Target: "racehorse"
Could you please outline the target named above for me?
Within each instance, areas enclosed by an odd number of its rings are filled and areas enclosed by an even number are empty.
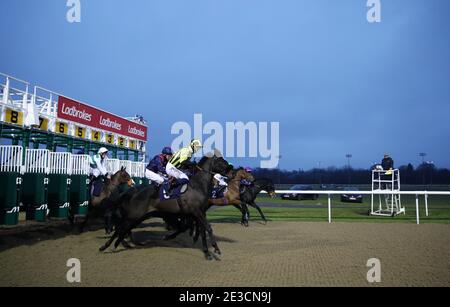
[[[255,200],[258,195],[261,191],[266,191],[271,198],[276,198],[275,187],[271,179],[256,179],[251,186],[247,186],[244,191],[240,194],[241,206],[236,206],[242,213],[242,217],[241,222],[244,226],[248,227],[248,223],[250,216],[248,206],[249,205],[257,209],[262,218],[265,223],[267,223],[267,220],[259,206],[256,204]]]
[[[247,227],[250,216],[247,204],[258,210],[264,222],[267,223],[267,219],[260,208],[255,202],[257,195],[263,190],[267,192],[271,198],[276,198],[275,187],[271,179],[256,179],[251,186],[247,186],[244,192],[240,193],[239,200],[239,205],[233,205],[242,212],[241,224]],[[164,237],[164,240],[170,240],[175,238],[180,234],[190,229],[190,235],[194,236],[193,240],[195,243],[198,239],[199,234],[198,225],[196,225],[192,219],[179,219],[181,220],[164,218],[165,222],[175,228],[174,232]],[[241,168],[237,170],[235,177],[245,176],[246,179],[251,179],[251,177],[245,175],[240,171],[250,174]],[[233,181],[234,177],[230,175],[232,184],[228,186],[233,189],[233,185],[237,185],[239,190],[240,181]],[[224,204],[224,200],[220,199],[217,199],[216,205],[221,206],[231,205],[233,204]],[[210,198],[208,209],[213,205]],[[240,173],[240,175],[236,174]]]
[[[212,156],[204,156],[195,167],[199,170],[190,178],[187,191],[175,199],[163,200],[160,199],[160,188],[153,185],[144,188],[138,189],[132,193],[124,193],[123,197],[116,202],[117,206],[116,211],[119,219],[112,237],[100,248],[100,252],[106,249],[116,240],[114,245],[116,249],[121,242],[125,247],[129,247],[124,242],[124,238],[132,232],[130,231],[147,219],[153,217],[163,217],[169,214],[177,216],[192,218],[195,223],[198,227],[202,238],[203,252],[207,260],[218,259],[215,254],[221,254],[210,225],[206,219],[206,211],[208,208],[208,200],[211,194],[213,176],[217,173],[224,174],[230,165],[221,157],[216,154]],[[214,254],[210,253],[208,247],[206,237],[206,231],[211,239],[211,243],[214,248]]]
[[[230,174],[231,179],[229,180],[227,188],[222,198],[209,198],[209,207],[214,206],[241,205],[240,194],[240,189],[241,181],[245,179],[245,180],[254,181],[253,176],[242,168],[238,168],[240,169],[232,170],[226,175]]]
[[[128,186],[133,186],[133,181],[131,177],[127,171],[125,167],[121,167],[121,169],[113,175],[112,174],[111,179],[105,181],[99,196],[93,196],[89,190],[90,196],[89,205],[87,214],[84,221],[80,226],[80,232],[83,232],[88,220],[95,216],[100,214],[100,212],[104,214],[105,218],[105,229],[108,234],[112,229],[112,219],[110,207],[112,201],[119,197],[120,193],[119,191],[119,187],[124,184],[128,184]]]

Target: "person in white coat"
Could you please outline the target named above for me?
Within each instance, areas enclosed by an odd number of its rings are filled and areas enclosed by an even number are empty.
[[[100,196],[103,186],[103,179],[106,178],[110,179],[111,177],[107,170],[106,165],[106,161],[108,153],[108,149],[104,147],[101,147],[96,155],[90,157],[90,164],[91,182],[92,186],[91,191],[91,195],[96,196]]]

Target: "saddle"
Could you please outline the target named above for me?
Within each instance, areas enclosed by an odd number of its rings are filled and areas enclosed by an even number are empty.
[[[248,187],[252,186],[252,182],[251,182],[247,180],[243,179],[242,181],[241,179],[240,186],[240,190],[239,188],[240,194],[241,194],[245,193],[247,189],[247,187]]]
[[[174,178],[172,178],[162,184],[161,184],[159,192],[161,201],[166,200],[172,199],[176,199],[178,198],[188,190],[188,181],[184,179],[177,180]]]
[[[104,178],[100,176],[96,178],[92,177],[93,178],[89,181],[91,182],[91,186],[90,193],[91,197],[99,197],[101,194],[104,184]]]
[[[225,197],[224,194],[226,193],[227,189],[227,187],[225,186],[219,186],[214,188],[213,188],[211,196],[212,199],[220,199]]]

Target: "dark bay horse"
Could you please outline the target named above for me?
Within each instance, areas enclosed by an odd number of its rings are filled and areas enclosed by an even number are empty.
[[[257,209],[262,219],[266,224],[267,220],[262,211],[260,207],[256,204],[255,200],[258,195],[261,191],[266,191],[269,195],[272,198],[276,197],[275,188],[272,179],[256,179],[251,186],[247,186],[244,191],[240,194],[241,206],[234,206],[242,212],[242,217],[241,222],[244,226],[248,226],[248,223],[250,216],[248,208],[248,205],[253,207]]]
[[[105,215],[105,227],[107,234],[112,228],[111,222],[111,217],[108,213],[110,212],[109,208],[114,200],[119,197],[120,193],[119,188],[121,185],[126,184],[131,187],[133,185],[133,181],[131,177],[124,166],[119,171],[112,175],[110,180],[106,180],[102,188],[102,190],[99,196],[95,196],[91,195],[91,191],[89,191],[90,195],[89,205],[87,214],[84,221],[80,226],[80,232],[84,232],[83,231],[88,221],[92,218],[101,214]]]
[[[143,188],[137,189],[134,192],[126,193],[117,201],[116,208],[117,214],[119,218],[114,235],[100,248],[100,252],[106,249],[116,240],[114,245],[115,247],[124,242],[124,238],[132,232],[130,231],[147,219],[153,217],[163,217],[169,215],[181,216],[193,220],[198,227],[201,235],[204,255],[209,260],[218,258],[209,252],[206,237],[207,232],[209,236],[216,255],[221,253],[213,234],[212,228],[206,219],[206,211],[208,207],[208,200],[212,191],[212,181],[214,174],[219,173],[224,175],[226,170],[229,169],[229,164],[220,156],[215,155],[210,157],[206,156],[201,159],[197,165],[198,172],[190,178],[187,191],[176,199],[165,200],[161,201],[159,195],[159,188],[153,185]]]
[[[276,197],[275,187],[271,179],[258,179],[254,181],[252,186],[247,187],[243,193],[240,193],[239,201],[240,205],[232,205],[241,211],[242,215],[241,224],[247,227],[250,216],[247,204],[257,209],[265,223],[268,221],[262,211],[255,201],[256,198],[261,191],[266,191],[269,195],[272,198]],[[190,229],[190,235],[195,237],[193,239],[194,243],[198,240],[199,232],[198,227],[192,219],[184,219],[178,220],[170,219],[165,219],[166,223],[170,224],[175,230],[174,232],[164,237],[165,240],[170,240],[176,238],[180,234]],[[209,199],[208,210],[213,205]]]

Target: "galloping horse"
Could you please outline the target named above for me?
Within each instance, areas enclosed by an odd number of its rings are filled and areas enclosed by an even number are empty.
[[[257,195],[263,190],[267,192],[271,198],[276,197],[275,188],[271,179],[258,179],[253,182],[252,186],[246,187],[245,191],[236,199],[235,195],[233,199],[227,200],[219,199],[210,199],[208,209],[213,205],[221,206],[232,205],[242,212],[241,224],[247,227],[250,215],[247,205],[251,206],[258,210],[265,224],[268,221],[260,208],[255,202]],[[165,217],[164,220],[174,228],[176,228],[174,232],[164,237],[164,240],[170,240],[175,238],[180,234],[190,229],[190,236],[194,236],[193,241],[197,242],[199,234],[198,227],[192,219],[181,219],[181,221],[173,218],[169,218]],[[251,175],[241,168],[237,170],[235,176],[231,175],[232,180],[230,180],[231,184],[229,185],[229,189],[234,190],[237,188],[239,193],[240,180],[238,181],[233,179],[242,178],[251,179]],[[238,200],[239,205],[234,205],[234,203]],[[231,203],[225,203],[228,201]],[[230,175],[231,170],[228,174]]]
[[[251,181],[255,181],[252,175],[244,170],[243,167],[235,170],[231,170],[227,175],[231,175],[228,184],[228,186],[223,198],[209,199],[209,207],[215,206],[241,205],[240,194],[240,187],[241,181],[245,179]]]
[[[125,194],[123,198],[117,201],[118,206],[116,210],[120,219],[116,226],[116,229],[113,235],[99,250],[102,251],[109,247],[117,237],[114,246],[117,247],[121,243],[126,247],[123,240],[126,236],[130,234],[131,230],[147,219],[153,217],[162,217],[168,214],[184,217],[192,218],[198,226],[202,237],[203,252],[207,260],[219,259],[209,252],[206,239],[206,232],[208,232],[215,254],[221,253],[213,234],[212,228],[206,219],[206,211],[208,207],[208,200],[211,194],[212,188],[212,180],[215,173],[223,174],[228,169],[229,165],[223,158],[215,155],[211,157],[204,156],[197,165],[198,171],[190,178],[187,191],[178,198],[166,200],[160,200],[159,193],[159,188],[152,185],[144,188],[138,189],[133,193]]]
[[[261,191],[266,191],[271,198],[276,198],[275,187],[271,179],[256,179],[251,186],[247,187],[244,192],[240,194],[241,206],[237,208],[240,209],[242,213],[242,219],[241,223],[245,226],[248,226],[248,221],[250,216],[249,211],[247,205],[249,205],[257,209],[261,216],[261,217],[266,224],[267,220],[259,206],[255,202],[256,198]]]
[[[99,211],[105,213],[110,205],[112,201],[119,197],[120,193],[119,190],[119,186],[123,184],[128,184],[128,186],[133,186],[133,181],[130,175],[126,172],[126,168],[122,167],[119,171],[112,175],[110,180],[106,180],[102,188],[102,190],[99,196],[93,196],[90,190],[89,192],[90,194],[89,208],[88,213],[84,221],[80,226],[80,231],[83,232],[88,220],[94,216],[98,214]],[[111,217],[108,213],[105,216],[105,226],[107,234],[112,228],[111,222]]]

